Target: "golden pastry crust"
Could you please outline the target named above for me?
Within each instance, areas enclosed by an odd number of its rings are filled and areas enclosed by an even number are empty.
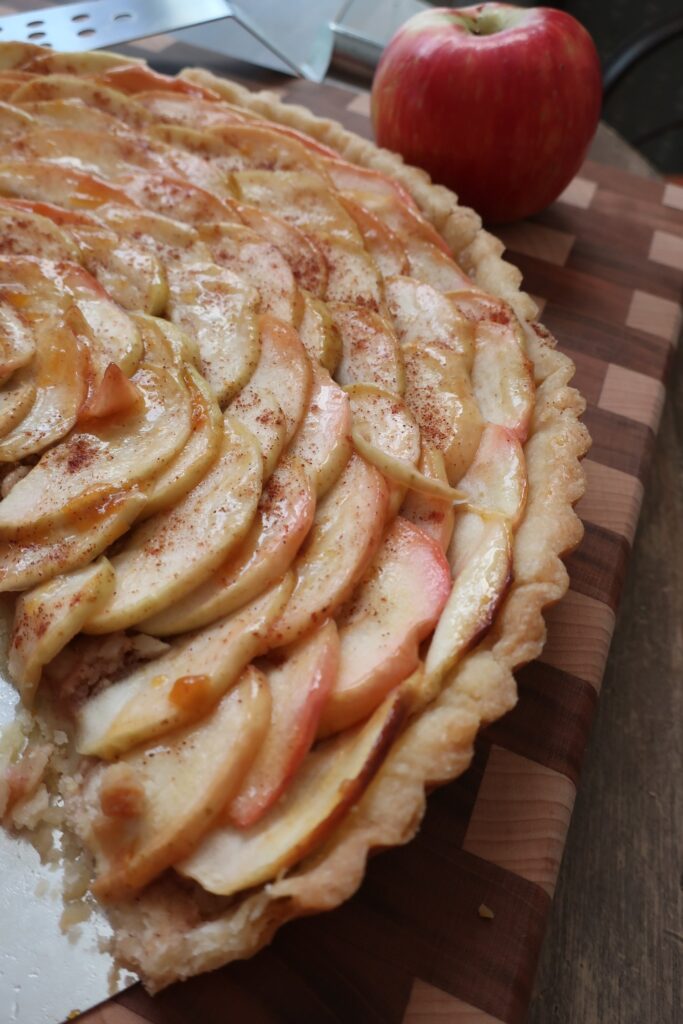
[[[366,794],[322,847],[290,873],[207,919],[192,921],[191,903],[162,883],[151,887],[133,905],[113,907],[110,913],[116,929],[115,950],[119,959],[142,976],[149,991],[156,991],[174,981],[252,955],[269,941],[281,924],[297,917],[336,907],[350,897],[361,883],[370,851],[409,842],[420,826],[428,789],[454,779],[468,768],[478,728],[508,712],[516,703],[515,669],[540,655],[546,636],[542,609],[560,600],[568,588],[568,575],[561,558],[580,542],[583,528],[572,507],[584,493],[584,475],[579,461],[589,446],[589,435],[579,419],[586,405],[577,391],[567,385],[575,372],[572,361],[555,349],[552,337],[534,322],[538,312],[532,300],[520,290],[521,273],[501,258],[503,243],[484,230],[476,213],[460,206],[453,192],[431,183],[425,172],[405,165],[399,156],[380,149],[332,121],[321,119],[302,107],[285,105],[269,92],[254,93],[201,70],[189,70],[182,76],[219,92],[222,97],[260,115],[303,131],[339,152],[346,159],[391,175],[410,191],[422,211],[450,245],[456,258],[482,288],[508,301],[527,328],[527,343],[537,388],[534,415],[525,450],[529,488],[525,514],[514,541],[514,581],[489,633],[458,665],[435,700],[413,718],[391,750]]]
[[[546,635],[542,609],[563,597],[569,582],[561,558],[581,540],[582,527],[572,508],[583,492],[584,479],[579,460],[589,445],[588,433],[579,420],[585,403],[569,383],[575,369],[569,359],[555,350],[553,339],[535,321],[538,312],[532,300],[520,290],[521,273],[502,259],[503,244],[483,229],[476,213],[460,206],[453,192],[431,183],[427,175],[331,121],[318,118],[304,108],[282,104],[271,92],[255,93],[199,70],[186,70],[181,77],[210,89],[254,114],[304,132],[338,152],[344,159],[394,177],[413,197],[426,218],[444,238],[459,263],[484,290],[508,302],[524,326],[536,387],[535,408],[525,451],[529,488],[524,516],[514,535],[512,583],[486,637],[449,672],[442,690],[428,702],[411,705],[412,716],[365,794],[321,847],[281,878],[231,900],[209,897],[168,876],[150,886],[132,902],[113,904],[108,912],[115,928],[114,953],[122,964],[138,972],[151,992],[175,981],[250,955],[268,942],[280,924],[295,917],[335,907],[351,896],[362,880],[368,854],[375,849],[405,843],[416,833],[424,810],[426,789],[454,778],[467,768],[478,729],[508,711],[517,700],[513,670],[539,655]],[[11,67],[11,55],[4,51],[2,66]]]

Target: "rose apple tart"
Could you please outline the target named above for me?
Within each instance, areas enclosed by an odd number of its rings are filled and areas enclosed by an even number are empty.
[[[563,556],[582,536],[572,506],[584,489],[579,459],[588,445],[570,361],[556,350],[498,243],[453,195],[384,150],[304,110],[193,69],[170,79],[114,54],[63,55],[29,45],[0,46],[0,435],[0,577],[9,627],[8,671],[22,703],[3,741],[0,807],[7,829],[64,828],[66,848],[112,921],[117,961],[139,973],[150,990],[256,952],[287,919],[336,906],[358,888],[370,852],[409,840],[420,824],[427,788],[454,778],[468,766],[477,730],[515,704],[514,669],[538,655],[544,642],[543,609],[567,590]]]

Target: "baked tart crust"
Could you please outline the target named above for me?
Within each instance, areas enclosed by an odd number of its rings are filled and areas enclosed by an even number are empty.
[[[322,841],[305,850],[293,867],[275,872],[269,881],[220,896],[202,892],[192,852],[185,861],[184,879],[169,871],[127,899],[124,889],[99,892],[112,900],[106,908],[114,927],[114,953],[119,963],[138,972],[149,991],[257,952],[286,920],[339,906],[359,887],[370,852],[407,842],[419,828],[428,789],[458,777],[469,765],[478,729],[508,711],[517,700],[513,670],[539,656],[546,636],[542,609],[562,598],[569,583],[561,558],[581,540],[582,527],[572,508],[585,489],[580,462],[590,440],[579,419],[585,402],[569,384],[575,368],[537,321],[536,305],[520,288],[520,273],[502,259],[503,244],[483,229],[476,213],[460,206],[454,193],[431,183],[427,175],[331,121],[320,119],[304,108],[282,103],[270,92],[254,93],[196,68],[183,71],[178,80],[208,90],[242,111],[307,135],[352,164],[386,175],[408,193],[424,218],[444,240],[455,259],[481,292],[503,300],[520,321],[535,390],[530,421],[521,436],[526,467],[526,492],[512,531],[505,527],[511,547],[511,574],[491,621],[482,623],[479,642],[467,645],[455,656],[393,688],[380,709],[394,731],[378,733],[373,780]],[[101,74],[100,89],[114,87],[120,57],[96,54],[97,68],[84,56],[52,55],[37,48],[20,49],[2,49],[2,67],[52,74]],[[92,803],[87,791],[91,760],[82,771],[71,748],[61,761],[62,787],[70,826],[86,835],[92,823]],[[90,618],[91,632],[107,632],[109,623],[128,625],[116,607],[97,629],[98,617]],[[495,531],[505,517],[486,513],[479,517]],[[243,495],[245,532],[254,501]],[[252,465],[248,440],[242,443],[243,466]],[[439,658],[422,647],[427,669]],[[158,624],[154,610],[143,620]],[[347,734],[342,730],[335,742],[342,745]],[[13,86],[21,85],[21,71]]]

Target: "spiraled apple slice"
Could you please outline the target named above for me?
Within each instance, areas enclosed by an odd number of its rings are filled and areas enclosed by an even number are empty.
[[[79,170],[113,179],[120,173],[125,173],[135,167],[164,169],[165,159],[160,147],[154,148],[149,139],[144,142],[104,132],[90,132],[72,128],[58,128],[40,126],[14,139],[13,149],[17,155],[23,158],[45,160],[57,166],[75,167]]]
[[[82,430],[88,421],[107,419],[114,416],[122,418],[131,415],[142,406],[142,397],[136,386],[123,372],[116,363],[110,362],[106,368],[101,380],[93,382],[85,402],[81,405],[78,415],[78,423]]]
[[[242,199],[248,203],[275,214],[307,233],[317,242],[320,235],[324,235],[328,241],[346,242],[359,247],[362,242],[361,236],[354,222],[331,192],[326,181],[317,174],[306,171],[247,170],[234,173],[234,181]]]
[[[87,780],[84,796],[86,812],[90,814],[90,834],[86,841],[95,853],[98,871],[92,892],[104,901],[128,898],[194,848],[220,814],[223,807],[241,783],[268,730],[271,703],[268,686],[261,673],[251,667],[233,690],[225,695],[205,721],[174,732],[160,747],[156,742],[127,754],[113,765],[99,767]]]
[[[476,455],[467,473],[461,479],[458,486],[473,507],[483,513],[493,513],[503,516],[514,528],[520,520],[525,506],[527,490],[527,479],[524,453],[521,443],[514,434],[495,424],[486,424]]]
[[[398,517],[393,523],[364,580],[338,618],[340,646],[340,664],[336,681],[324,706],[319,727],[319,735],[327,735],[348,728],[368,716],[391,690],[414,671],[419,662],[418,645],[433,629],[446,602],[451,589],[450,567],[442,551],[435,542],[417,527]]]
[[[341,239],[323,232],[316,232],[315,238],[325,257],[328,267],[328,277],[326,295],[326,300],[358,305],[371,310],[379,310],[382,300],[382,281],[376,266],[371,257],[358,242]]]
[[[21,210],[12,206],[10,202],[4,201],[0,203],[0,254],[14,256],[33,256],[44,260],[68,261],[78,264],[82,259],[79,248],[70,237],[49,219],[29,210]]]
[[[373,311],[356,306],[332,302],[327,305],[342,342],[342,355],[335,374],[337,381],[342,385],[362,383],[373,384],[397,395],[402,395],[405,388],[405,378],[402,354],[395,334],[390,324],[381,316]]]
[[[299,286],[319,298],[324,297],[327,287],[327,266],[323,253],[313,239],[308,236],[301,230],[274,213],[258,209],[256,205],[239,204],[237,208],[241,218],[250,228],[273,244],[281,251],[290,267]]]
[[[307,756],[293,781],[281,799],[262,819],[246,831],[230,826],[216,827],[209,833],[191,856],[174,865],[181,874],[195,880],[207,891],[227,896],[270,880],[301,859],[324,840],[344,814],[360,797],[379,769],[391,744],[399,732],[406,713],[405,698],[399,694],[391,694],[367,723],[321,745]]]
[[[470,379],[462,358],[448,349],[434,345],[411,345],[403,350],[406,376],[406,388],[404,400],[419,424],[423,444],[441,451],[444,457],[449,481],[455,485],[468,467],[478,447],[483,425],[480,411],[472,393]]]
[[[29,412],[35,401],[37,390],[32,366],[27,366],[16,371],[10,380],[5,383],[0,389],[0,439],[15,428]]]
[[[153,635],[166,636],[204,626],[236,610],[260,594],[288,570],[311,526],[315,511],[315,493],[309,475],[296,457],[288,456],[279,464],[261,496],[256,518],[237,550],[229,556],[206,581],[169,607],[141,623],[140,628]]]
[[[230,413],[237,419],[252,433],[260,448],[262,463],[262,477],[265,482],[270,478],[287,443],[287,422],[285,414],[278,401],[268,388],[262,386],[257,390],[250,382],[229,406]]]
[[[89,426],[88,432],[74,432],[65,440],[50,449],[0,504],[0,536],[19,537],[52,524],[67,522],[77,514],[79,507],[94,503],[105,504],[109,496],[153,477],[173,458],[187,441],[191,427],[191,408],[187,389],[166,371],[153,367],[144,367],[132,378],[143,399],[143,406],[137,414],[122,421],[116,419]]]
[[[271,629],[270,642],[274,647],[293,642],[336,611],[348,597],[366,569],[379,545],[388,505],[388,489],[381,474],[354,453],[339,479],[318,505],[313,526],[302,551],[295,562],[296,584],[288,605]]]
[[[401,516],[419,527],[435,541],[444,553],[448,548],[453,531],[455,519],[454,502],[449,498],[415,490],[408,492],[401,510]],[[436,449],[428,448],[423,450],[418,468],[424,477],[437,481],[448,486],[448,481],[443,454]],[[466,493],[459,484],[459,489],[466,497]]]
[[[315,484],[316,492],[319,498],[336,482],[351,454],[351,416],[348,396],[330,377],[328,372],[320,365],[313,363],[312,384],[308,408],[290,449],[303,463]]]
[[[311,382],[311,367],[309,359],[296,331],[292,328],[268,315],[261,315],[258,321],[261,353],[257,369],[250,382],[256,391],[266,389],[275,396],[285,415],[287,428],[286,437],[289,441],[298,428],[308,401]]]
[[[135,139],[135,135],[125,123],[103,110],[87,105],[79,97],[71,97],[67,99],[55,99],[23,103],[21,108],[32,115],[35,122],[47,128],[71,128],[77,123],[80,131],[90,132],[109,133],[124,138]]]
[[[108,597],[114,586],[114,571],[107,558],[101,558],[85,568],[56,578],[21,595],[16,604],[9,651],[8,666],[10,674],[18,689],[24,705],[31,706],[40,680],[43,666],[50,662],[76,634],[91,615]]]
[[[172,149],[171,159],[182,169],[183,161],[177,159],[177,151],[181,150],[209,159],[212,166],[219,169],[226,175],[239,171],[262,168],[268,171],[290,171],[308,173],[316,177],[319,182],[327,182],[327,176],[304,146],[296,139],[285,136],[274,130],[265,121],[258,123],[229,123],[199,131],[183,126],[158,124],[150,132],[151,138],[160,140]]]
[[[54,165],[46,161],[22,159],[0,161],[0,194],[31,200],[49,202],[69,209],[80,210],[91,210],[109,202],[125,205],[134,205],[123,188],[113,185],[94,175],[69,167],[60,167],[59,173],[55,173]]]
[[[369,201],[374,199],[381,209],[384,198],[391,200],[388,209],[397,208],[400,212],[404,211],[418,213],[418,208],[411,194],[395,179],[373,169],[343,160],[335,152],[331,158],[322,160],[325,168],[335,186],[340,192],[363,193]],[[394,227],[401,230],[405,224],[403,220],[397,221],[398,213],[394,217]]]
[[[107,633],[130,626],[158,612],[182,597],[203,582],[244,537],[253,518],[261,491],[260,451],[253,437],[238,421],[226,416],[224,420],[224,433],[220,455],[199,483],[168,511],[159,512],[132,532],[121,551],[111,558],[116,576],[114,593],[86,624],[85,631],[89,633]]]
[[[134,120],[138,124],[149,121],[145,111],[136,107],[122,94],[102,84],[76,74],[66,72],[64,73],[29,75],[18,83],[12,96],[12,102],[19,105],[75,100],[79,100],[86,106],[105,111],[124,123]],[[102,55],[93,53],[94,57]]]
[[[26,131],[36,124],[36,120],[32,117],[30,113],[8,103],[0,98],[0,134],[8,138]]]
[[[49,49],[39,48],[38,52],[22,64],[23,68],[33,74],[49,76],[58,75],[87,75],[102,74],[107,71],[122,65],[140,65],[142,61],[134,57],[119,55],[109,52],[96,51],[74,52],[55,52]]]
[[[144,208],[194,226],[206,223],[231,222],[239,219],[234,200],[227,196],[219,196],[200,187],[195,183],[149,170],[141,170],[117,176],[117,186],[125,190],[132,200]]]
[[[33,358],[36,346],[34,336],[25,323],[9,303],[0,301],[0,384],[7,380],[15,371],[27,365]]]
[[[294,323],[300,304],[298,288],[289,265],[277,247],[262,238],[244,225],[228,223],[202,225],[199,230],[200,237],[208,247],[214,260],[218,265],[227,267],[256,289],[259,296],[259,312],[272,315],[289,324]]]
[[[145,509],[145,518],[173,506],[198,484],[219,457],[224,435],[223,417],[212,390],[202,376],[190,365],[186,364],[182,374],[189,391],[192,408],[191,422],[192,428],[188,441],[171,463],[153,479],[147,492],[148,500]]]
[[[512,540],[510,527],[507,521],[501,518],[482,519],[473,513],[465,512],[457,520],[449,554],[454,574],[453,587],[431,641],[425,664],[427,676],[438,681],[472,647],[489,627],[506,592],[512,576]]]
[[[320,364],[331,373],[334,373],[341,357],[342,349],[340,335],[332,319],[327,305],[307,292],[300,292],[303,302],[303,313],[298,328],[299,337],[311,360]]]
[[[530,363],[526,355],[523,336],[518,325],[503,324],[487,321],[483,321],[476,326],[476,351],[472,372],[472,384],[478,404],[484,418],[500,425],[512,432],[523,442],[526,438],[534,405],[534,383]]]
[[[140,313],[132,313],[131,319],[139,331],[142,342],[144,362],[178,373],[182,373],[187,364],[195,368],[199,367],[200,359],[199,352],[194,338],[176,325],[164,319]]]
[[[0,542],[0,592],[23,590],[47,581],[60,574],[85,566],[119,538],[131,525],[145,506],[147,497],[136,488],[96,496],[69,515],[61,525],[50,527],[43,531],[36,530],[23,537],[16,530],[16,538]]]
[[[196,338],[201,360],[200,369],[212,387],[221,405],[230,400],[247,382],[256,368],[259,358],[259,338],[255,314],[258,303],[258,293],[231,271],[211,263],[196,263],[189,260],[168,264],[169,295],[168,312],[171,319]]]
[[[416,421],[406,405],[395,395],[372,384],[360,383],[348,385],[345,389],[350,401],[352,417],[352,427],[354,438],[360,434],[379,453],[377,461],[381,461],[381,455],[385,454],[395,460],[400,460],[414,467],[420,455],[420,433]]]
[[[150,114],[154,120],[196,129],[205,129],[244,122],[247,117],[224,104],[203,99],[193,95],[158,89],[152,89],[135,93],[135,102],[143,106]]]
[[[359,203],[346,196],[341,195],[340,201],[357,225],[362,235],[365,247],[384,278],[405,274],[409,272],[405,247],[399,237],[386,226],[380,218],[376,216]]]
[[[176,643],[164,654],[153,662],[145,664],[87,701],[80,710],[77,744],[79,752],[109,759],[136,745],[185,725],[201,717],[233,686],[248,663],[265,652],[268,646],[267,635],[271,624],[281,612],[291,594],[294,580],[288,573],[281,581],[259,598],[238,612],[208,628],[191,634]]]
[[[327,622],[307,638],[289,650],[287,657],[283,662],[265,668],[272,701],[270,725],[257,755],[233,800],[227,806],[227,817],[239,827],[248,828],[261,818],[285,790],[313,743],[321,713],[336,678],[339,665],[339,639],[334,622]]]
[[[472,325],[441,292],[429,285],[407,277],[396,277],[385,282],[385,294],[395,327],[402,344],[420,346],[437,342],[463,358],[466,368],[470,369],[474,352],[474,331]]]
[[[32,366],[36,388],[36,397],[29,411],[0,441],[0,462],[13,462],[42,451],[66,435],[76,422],[78,412],[85,398],[89,365],[88,353],[68,326],[58,320],[45,318],[34,323],[32,328],[36,341],[36,353]]]

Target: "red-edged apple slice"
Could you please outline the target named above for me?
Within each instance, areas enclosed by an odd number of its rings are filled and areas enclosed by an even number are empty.
[[[262,463],[262,477],[265,482],[270,478],[287,443],[287,423],[284,411],[275,397],[267,388],[262,387],[257,390],[250,382],[230,405],[229,410],[252,434],[260,448]]]
[[[86,394],[89,365],[88,352],[68,326],[57,319],[46,318],[32,326],[36,341],[36,352],[32,366],[36,388],[36,397],[29,411],[0,441],[0,462],[13,462],[40,452],[66,435],[76,422],[77,416]]]
[[[436,629],[428,650],[425,666],[428,679],[439,681],[478,640],[490,626],[512,578],[512,541],[510,527],[507,521],[501,518],[482,519],[474,514],[467,512],[458,517],[449,553],[454,574],[453,587]]]
[[[405,248],[400,239],[376,216],[359,203],[342,195],[339,200],[355,222],[363,238],[365,247],[384,278],[409,273],[409,268]]]
[[[371,310],[343,304],[331,302],[327,305],[342,342],[342,355],[334,376],[341,385],[362,383],[375,385],[397,395],[402,395],[405,388],[405,379],[402,354],[395,334],[390,324],[380,315]]]
[[[65,440],[48,450],[24,478],[18,482],[0,505],[0,535],[16,539],[52,524],[69,522],[76,516],[81,505],[105,505],[110,497],[154,476],[176,455],[187,441],[191,430],[191,406],[187,389],[168,372],[155,367],[145,367],[135,374],[133,381],[143,398],[143,406],[136,415],[88,424],[88,432],[74,432]]]
[[[139,331],[143,347],[143,362],[177,373],[182,373],[188,364],[197,369],[200,363],[200,355],[194,338],[176,325],[164,319],[140,313],[132,313],[131,319]]]
[[[26,209],[17,209],[9,201],[2,201],[0,205],[0,254],[4,256],[32,256],[39,259],[59,261],[68,261],[78,264],[82,261],[80,250],[71,237],[48,218]]]
[[[73,167],[91,174],[101,175],[106,179],[115,179],[117,174],[129,172],[133,168],[154,168],[163,171],[165,167],[165,156],[159,146],[156,150],[150,141],[125,138],[106,132],[88,132],[73,128],[40,127],[13,139],[13,154],[20,158],[44,160],[56,166]]]
[[[396,277],[385,282],[386,300],[391,313],[396,331],[402,344],[420,346],[437,343],[451,350],[464,359],[468,371],[471,366],[474,350],[474,330],[471,323],[455,309],[452,303],[440,292],[431,286],[407,277]]]
[[[37,391],[33,368],[30,364],[16,371],[10,380],[5,383],[0,389],[0,439],[6,435],[16,427],[28,414],[35,400]]]
[[[15,530],[16,539],[0,542],[0,592],[24,590],[88,564],[127,531],[145,506],[147,497],[136,488],[127,491],[111,492],[94,498],[74,511],[61,525],[52,527],[42,532],[36,530],[23,537]]]
[[[478,446],[483,426],[481,414],[472,392],[471,382],[462,358],[448,349],[434,345],[411,345],[403,351],[406,376],[404,400],[419,425],[424,445],[441,451],[444,457],[449,481],[455,485],[471,463]]]
[[[41,49],[22,65],[23,69],[33,74],[46,76],[63,74],[68,75],[87,75],[102,74],[121,65],[140,65],[143,61],[135,58],[102,51],[90,51],[71,53],[55,52],[50,49]]]
[[[319,236],[324,236],[327,242],[346,242],[357,248],[362,248],[362,238],[353,220],[330,190],[328,182],[318,174],[299,169],[298,171],[246,170],[234,174],[235,185],[242,200],[262,210],[274,213],[312,237],[315,243],[319,243]]]
[[[470,286],[464,289],[457,289],[448,293],[447,298],[463,315],[476,324],[482,321],[492,321],[503,324],[514,324],[516,319],[511,307],[503,300],[481,291],[470,282]]]
[[[315,241],[298,228],[284,220],[271,211],[265,211],[251,205],[239,204],[237,208],[240,216],[246,225],[277,247],[284,256],[293,273],[298,285],[316,297],[321,298],[326,294],[328,273],[325,258],[320,248]]]
[[[412,196],[397,180],[372,169],[340,159],[335,153],[333,158],[322,160],[323,164],[334,185],[340,192],[363,193],[374,198],[381,210],[386,199],[388,209],[406,210],[408,215],[413,210],[413,216],[418,215],[418,208]],[[396,226],[401,227],[402,223],[395,214],[394,219]]]
[[[124,93],[135,95],[136,93],[153,89],[197,96],[201,98],[217,98],[217,94],[211,90],[187,80],[176,77],[167,76],[153,70],[142,61],[138,62],[126,58],[126,63],[108,69],[96,77],[95,82],[105,84]]]
[[[231,613],[262,593],[288,570],[311,527],[315,512],[315,492],[309,475],[296,457],[287,456],[278,466],[261,495],[256,518],[238,549],[201,585],[166,609],[141,623],[140,628],[153,635],[165,636],[198,628],[215,621],[220,617]]]
[[[258,753],[236,795],[227,806],[227,818],[240,828],[248,828],[261,818],[283,793],[308,752],[315,738],[320,715],[336,678],[339,665],[339,640],[334,622],[328,622],[291,649],[283,662],[265,669],[272,700],[272,706],[270,726]]]
[[[271,129],[267,121],[257,123],[230,123],[199,131],[183,126],[157,124],[149,133],[152,139],[158,139],[172,149],[171,159],[182,169],[184,163],[176,158],[179,150],[208,159],[213,167],[221,170],[226,176],[235,172],[253,169],[265,169],[270,172],[289,171],[302,172],[313,175],[320,181],[327,183],[327,176],[311,154],[298,140]]]
[[[117,187],[124,189],[133,201],[142,207],[157,213],[194,226],[209,223],[240,221],[234,200],[227,196],[219,196],[188,181],[175,177],[167,176],[156,171],[137,171],[117,176]]]
[[[89,421],[103,420],[113,417],[125,417],[131,415],[142,406],[142,397],[132,380],[127,377],[116,363],[109,363],[101,379],[91,387],[86,400],[81,406],[78,415],[78,422],[81,429]]]
[[[95,895],[104,901],[128,899],[156,876],[192,851],[219,816],[221,809],[240,785],[267,733],[270,716],[270,697],[267,683],[259,671],[248,668],[238,685],[223,697],[206,721],[178,730],[160,746],[154,743],[128,754],[113,765],[99,767],[88,779],[84,792],[86,814],[90,812],[90,834],[86,841],[96,855],[97,877],[92,889]]]
[[[476,337],[477,341],[472,374],[473,390],[483,417],[506,428],[524,442],[528,434],[529,425],[534,406],[535,389],[531,365],[526,355],[523,335],[518,326],[483,321],[477,325]]]
[[[277,804],[251,828],[243,830],[230,826],[217,827],[209,833],[191,856],[174,866],[181,874],[195,880],[207,891],[227,896],[273,879],[300,860],[325,839],[346,812],[358,801],[381,765],[405,718],[406,702],[401,694],[391,694],[366,724],[321,745],[306,757],[293,781]]]
[[[183,377],[187,385],[192,405],[192,431],[186,444],[172,461],[152,482],[147,492],[148,500],[145,510],[145,519],[176,504],[199,483],[219,457],[224,438],[223,417],[212,390],[202,376],[190,365],[185,365]]]
[[[288,324],[294,324],[300,304],[298,288],[291,270],[280,250],[243,225],[227,223],[205,225],[199,229],[200,237],[208,247],[215,262],[230,269],[258,291],[259,299],[258,311],[278,318]]]
[[[290,449],[291,453],[301,460],[314,483],[317,496],[321,497],[337,480],[349,459],[352,450],[351,439],[351,416],[348,395],[330,378],[328,371],[314,362],[312,368],[312,385],[308,407]]]
[[[382,281],[373,259],[357,241],[347,241],[323,232],[315,232],[315,239],[326,259],[328,268],[326,299],[331,301],[358,305],[368,309],[379,310],[382,300]]]
[[[22,103],[22,109],[31,114],[35,125],[39,125],[45,128],[73,128],[74,124],[78,124],[79,131],[88,132],[110,133],[119,137],[135,140],[135,135],[125,122],[96,107],[87,105],[78,97],[65,98]]]
[[[19,596],[15,610],[8,659],[9,672],[18,689],[24,705],[31,706],[40,680],[43,666],[50,662],[79,631],[87,620],[107,599],[114,587],[114,571],[107,558],[101,558],[85,568],[56,578]]]
[[[342,348],[340,336],[330,314],[327,304],[314,297],[310,293],[302,291],[300,294],[303,301],[303,312],[297,329],[300,339],[312,361],[320,364],[331,373],[334,373],[341,357]]]
[[[119,92],[85,77],[70,73],[30,75],[18,83],[12,96],[12,102],[17,105],[31,105],[39,103],[57,103],[77,100],[87,107],[105,112],[124,124],[129,123],[141,126],[151,121],[144,109],[138,107]],[[77,118],[73,118],[72,125],[77,122]]]
[[[454,528],[455,514],[453,501],[447,498],[414,490],[408,492],[401,510],[401,516],[419,527],[433,539],[444,552],[448,549]],[[425,478],[438,481],[448,486],[448,481],[443,454],[436,449],[426,448],[422,453],[418,468]],[[459,485],[459,489],[465,497],[467,492]]]
[[[185,126],[196,129],[206,129],[245,122],[247,117],[224,104],[183,93],[152,89],[135,93],[135,102],[146,109],[155,121]]]
[[[85,632],[99,634],[127,628],[153,615],[182,597],[204,581],[244,537],[253,518],[261,491],[260,451],[254,438],[238,421],[226,416],[224,420],[224,435],[220,455],[200,482],[170,510],[160,512],[138,527],[127,539],[123,549],[111,558],[116,576],[114,593],[86,624]]]
[[[478,510],[503,516],[513,528],[519,523],[525,506],[527,490],[527,479],[524,453],[521,443],[515,435],[504,428],[493,424],[486,424],[476,455],[470,467],[458,486],[473,507]]]
[[[258,319],[260,346],[260,358],[256,370],[249,383],[249,390],[257,393],[265,389],[273,395],[284,412],[286,424],[286,441],[290,440],[299,426],[308,402],[311,383],[311,364],[295,329],[267,315],[261,315]],[[245,407],[244,391],[230,409],[239,417],[241,409]]]
[[[297,640],[313,627],[334,613],[348,597],[370,562],[379,544],[388,506],[388,489],[381,474],[357,455],[353,455],[339,479],[318,505],[313,526],[302,551],[295,562],[296,584],[291,598],[279,619],[273,624],[269,638],[272,646],[281,646]]]
[[[201,358],[201,371],[212,387],[221,405],[230,400],[246,384],[256,368],[259,358],[259,337],[255,314],[259,299],[257,291],[231,271],[211,263],[198,263],[189,258],[167,265],[169,292],[168,314],[172,320],[196,338]]]
[[[62,167],[56,175],[54,165],[46,161],[16,159],[0,162],[0,194],[29,200],[48,202],[74,210],[93,210],[108,202],[124,205],[134,205],[123,188],[109,183],[98,177],[73,168]]]
[[[0,301],[0,384],[4,383],[14,372],[30,363],[34,356],[36,347],[35,337],[19,314],[13,308],[10,303]]]
[[[8,103],[0,98],[0,134],[10,140],[14,135],[21,134],[35,126],[38,122],[30,113]]]
[[[320,719],[319,735],[327,735],[346,729],[367,717],[393,688],[409,676],[419,664],[419,643],[428,636],[437,622],[451,590],[450,568],[442,551],[435,542],[416,526],[399,517],[395,520],[365,578],[338,619],[340,650],[339,672]]]
[[[288,575],[258,599],[235,614],[206,629],[194,633],[174,643],[168,651],[152,662],[137,667],[131,674],[90,699],[82,706],[79,715],[78,751],[109,759],[138,744],[186,725],[204,715],[234,684],[248,663],[268,650],[268,630],[282,610],[291,594],[294,581],[292,574]]]

